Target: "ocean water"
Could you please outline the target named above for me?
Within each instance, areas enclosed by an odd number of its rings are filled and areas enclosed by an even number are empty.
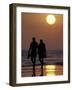
[[[63,51],[61,50],[56,51],[58,50],[48,50],[47,52],[47,56],[48,57],[44,58],[44,63],[47,64],[63,64]],[[28,66],[32,65],[31,59],[29,59],[31,58],[27,59],[28,51],[27,50],[23,50],[22,53],[22,66],[26,66],[30,65]],[[40,63],[38,56],[38,54],[36,60],[36,65],[39,65]]]
[[[43,69],[44,76],[57,75],[63,75],[63,51],[61,50],[48,50],[47,52],[47,56],[48,57],[44,58],[44,62]],[[33,73],[33,65],[30,58],[28,59],[27,60],[28,51],[27,50],[23,50],[22,53],[22,65],[21,63],[22,67],[21,70],[22,68],[21,72],[22,74],[21,73],[22,77],[31,77]],[[36,76],[39,76],[41,73],[41,64],[38,57],[37,55],[35,67]]]
[[[50,76],[63,75],[63,65],[43,65],[43,76]],[[22,72],[21,76],[24,77],[32,77],[33,73],[33,67],[31,66],[25,66],[27,67],[22,67]],[[36,65],[35,68],[35,74],[36,76],[40,76],[41,74],[41,66],[40,65]]]

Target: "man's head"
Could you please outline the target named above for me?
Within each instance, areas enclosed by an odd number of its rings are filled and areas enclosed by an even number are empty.
[[[44,40],[40,39],[40,43],[43,43],[43,41]]]
[[[32,39],[34,42],[36,40],[34,36]]]

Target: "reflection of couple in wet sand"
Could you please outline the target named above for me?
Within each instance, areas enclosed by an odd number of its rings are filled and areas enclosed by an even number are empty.
[[[37,54],[38,54],[40,63],[41,63],[41,75],[39,76],[43,76],[43,64],[44,64],[43,60],[46,56],[46,48],[44,43],[43,40],[40,40],[40,41],[39,45],[36,41],[35,37],[33,37],[32,40],[31,44],[30,42],[30,47],[28,53],[28,59],[30,56],[33,66],[33,75],[31,76],[35,76],[35,66]]]

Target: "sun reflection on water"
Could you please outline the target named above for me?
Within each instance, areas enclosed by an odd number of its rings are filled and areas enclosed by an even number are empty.
[[[63,66],[61,65],[45,65],[43,66],[44,70],[43,69],[44,76],[52,76],[59,75],[63,75]]]
[[[44,67],[44,73],[47,77],[48,76],[56,75],[55,71],[56,73],[56,66],[54,65],[47,65],[45,66]]]

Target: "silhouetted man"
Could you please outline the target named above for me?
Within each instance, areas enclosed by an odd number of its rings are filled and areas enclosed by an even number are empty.
[[[44,43],[43,40],[40,40],[40,42],[38,48],[39,60],[41,64],[41,76],[43,76],[43,62],[44,64],[43,60],[46,56],[46,48]]]
[[[31,60],[33,64],[33,75],[31,76],[35,76],[35,66],[37,53],[38,43],[37,44],[36,40],[34,36],[32,39],[32,42],[31,42],[28,54],[28,58],[29,57],[31,56]]]

